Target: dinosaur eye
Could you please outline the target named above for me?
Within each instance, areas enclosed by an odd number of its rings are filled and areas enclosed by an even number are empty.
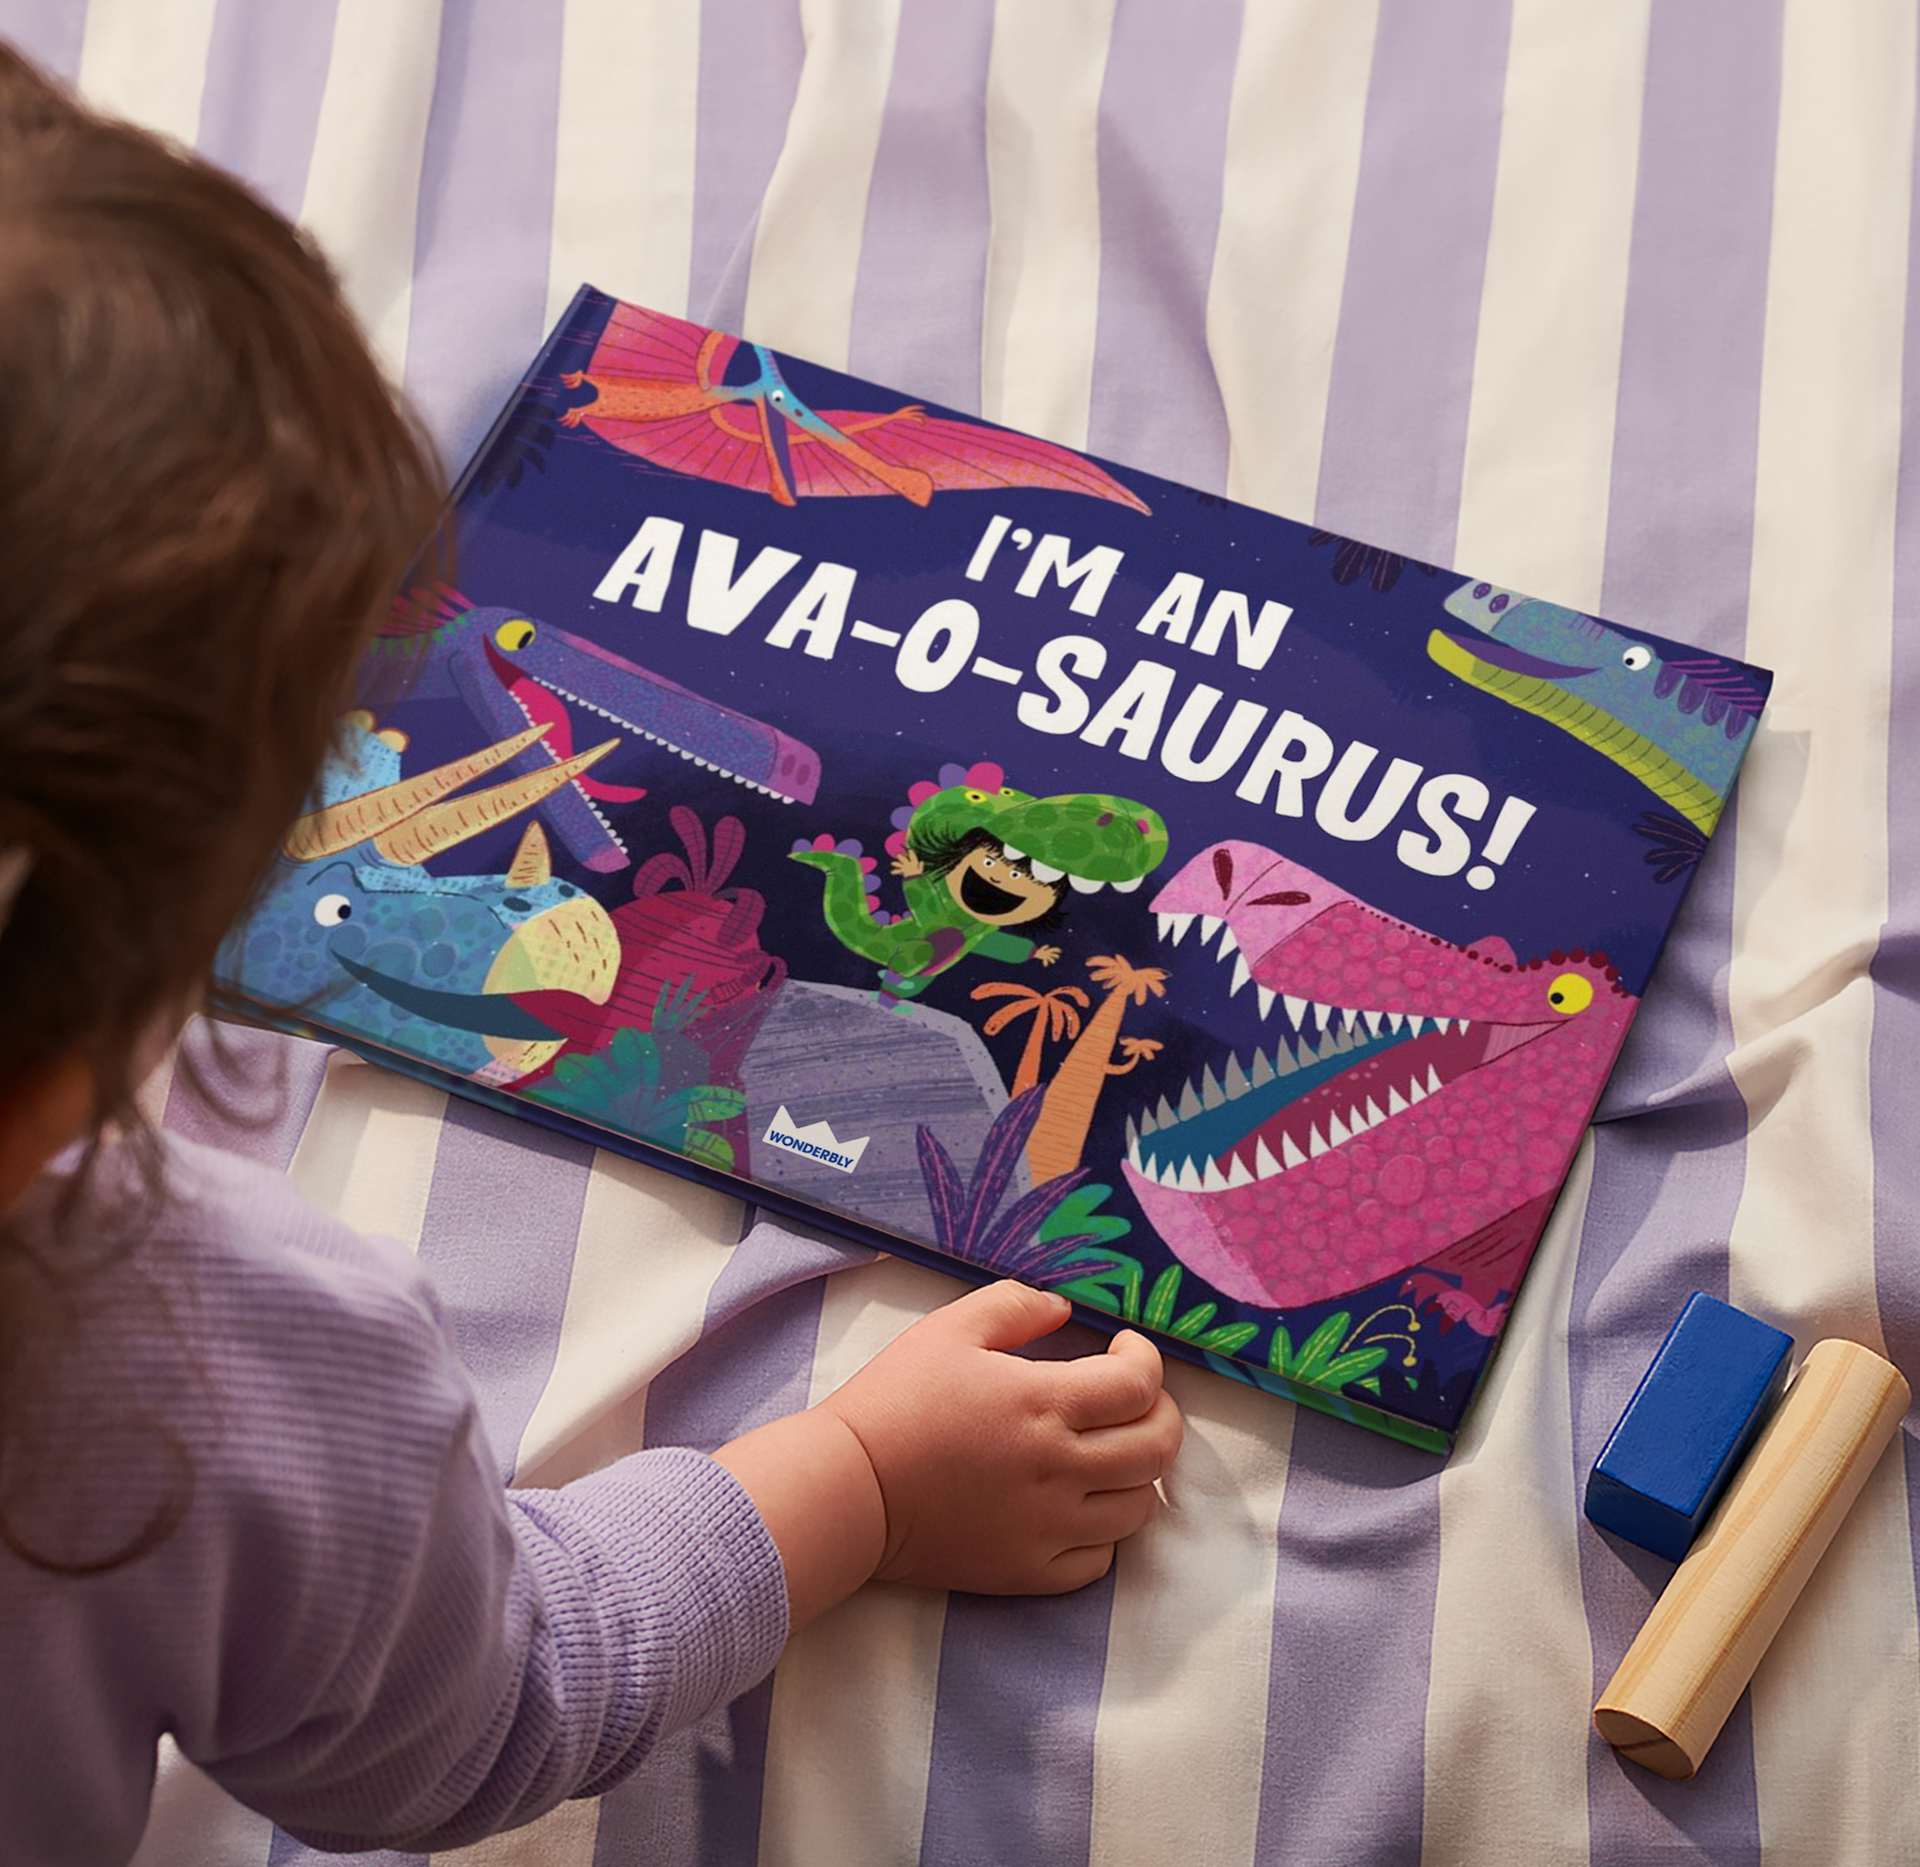
[[[1637,644],[1625,650],[1621,658],[1622,664],[1629,671],[1638,672],[1647,668],[1653,660],[1652,651],[1645,646]]]
[[[339,893],[330,893],[319,898],[313,905],[312,914],[315,922],[324,927],[336,926],[351,918],[354,909],[348,897]]]
[[[969,788],[962,793],[966,801],[977,804],[987,801],[988,795],[985,791]]]
[[[531,622],[523,618],[516,618],[503,623],[495,632],[494,641],[501,649],[516,652],[531,644],[535,639],[537,631]]]
[[[1569,1017],[1584,1011],[1591,1003],[1594,995],[1591,981],[1584,974],[1569,972],[1556,976],[1549,984],[1547,990],[1547,1004],[1558,1014]]]
[[[784,405],[787,399],[784,391],[776,389],[770,393],[770,400],[776,405]]]
[[[1014,787],[1008,786],[1003,786],[999,794],[1001,797],[1015,797],[1019,794]]]

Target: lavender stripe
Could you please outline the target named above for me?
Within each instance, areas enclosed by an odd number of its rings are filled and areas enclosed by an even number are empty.
[[[77,78],[86,21],[86,0],[6,0],[0,7],[0,35],[52,75],[70,84]]]
[[[702,0],[688,317],[727,331],[740,331],[760,204],[780,153],[805,54],[797,0],[769,6],[766,0]]]
[[[1453,558],[1476,338],[1490,226],[1509,31],[1509,6],[1501,1],[1467,9],[1388,4],[1382,7],[1373,57],[1344,292],[1331,369],[1317,504],[1319,524],[1443,564]]]
[[[480,0],[444,0],[436,80],[423,153],[406,380],[451,465],[467,460],[544,335],[558,122],[563,0],[524,0],[512,9],[480,4]]]
[[[1614,451],[1603,607],[1611,616],[1737,655],[1745,643],[1780,50],[1779,3],[1760,9],[1729,4],[1654,10],[1649,45]],[[1723,984],[1732,949],[1733,814],[1724,817],[1607,1098],[1571,1300],[1570,1369],[1575,1495],[1656,1344],[1691,1289],[1727,1292],[1726,1244],[1744,1179],[1746,1110],[1725,1064],[1732,1040]],[[1749,1707],[1744,1699],[1698,1779],[1674,1786],[1631,1770],[1591,1739],[1589,1789],[1593,1861],[1757,1859],[1759,1843]],[[1613,1671],[1670,1569],[1581,1525],[1580,1557],[1597,1692]]]
[[[1240,0],[1188,0],[1181,6],[1118,5],[1114,14],[1098,121],[1101,264],[1088,444],[1091,451],[1209,489],[1223,488],[1228,458],[1227,418],[1206,341],[1206,306],[1221,209],[1226,135],[1242,15]]]
[[[648,1391],[644,1434],[649,1445],[690,1445],[706,1450],[807,1405],[825,1276],[873,1257],[854,1247],[791,1233],[771,1224],[756,1227],[737,1248],[710,1293],[702,1337],[691,1351],[661,1373]],[[757,1853],[771,1695],[769,1680],[693,1729],[665,1740],[639,1772],[602,1799],[594,1867],[680,1867],[752,1867]]]
[[[302,205],[333,40],[338,0],[311,0],[299,6],[260,7],[255,0],[221,0],[213,23],[197,143],[203,155],[250,182],[283,215],[297,218]]]
[[[1438,1491],[1440,1464],[1432,1455],[1364,1434],[1350,1425],[1302,1408],[1297,1413],[1279,1529],[1265,1762],[1261,1778],[1255,1860],[1281,1867],[1303,1860],[1418,1861],[1424,1794],[1424,1729],[1439,1554]]]
[[[1112,1572],[1102,1581],[1061,1599],[1038,1601],[955,1594],[949,1598],[943,1634],[920,1860],[922,1867],[972,1867],[978,1862],[1064,1863],[1089,1859],[1095,1725],[1104,1671],[1114,1584]]]
[[[513,1471],[522,1435],[554,1366],[594,1151],[585,1143],[549,1132],[497,1111],[455,1099],[450,1101],[441,1128],[419,1245],[461,1356],[479,1392],[483,1425],[505,1478]]]
[[[184,1031],[161,1125],[184,1139],[232,1153],[284,1172],[291,1162],[324,1079],[330,1049],[325,1045],[242,1026],[222,1025],[216,1031],[198,1019]],[[204,1079],[205,1093],[193,1082],[196,1075]]]
[[[868,200],[850,338],[850,369],[884,383],[904,384],[931,401],[977,414],[981,403],[982,329],[990,214],[985,136],[987,68],[993,29],[993,0],[903,0],[890,83]]]
[[[1871,971],[1876,987],[1870,1057],[1870,1119],[1874,1164],[1876,1283],[1888,1354],[1912,1380],[1920,1366],[1920,1285],[1914,1278],[1916,1215],[1920,1215],[1920,1165],[1914,1154],[1913,1060],[1920,1050],[1920,856],[1910,831],[1888,838],[1889,910]],[[1895,524],[1891,734],[1888,749],[1888,823],[1907,827],[1920,820],[1920,749],[1913,744],[1913,723],[1920,718],[1920,639],[1916,639],[1916,619],[1920,617],[1920,422],[1909,413],[1903,423]],[[1904,369],[1911,411],[1912,386],[1920,377],[1920,140],[1915,138],[1915,190],[1910,219]],[[1920,1563],[1920,1446],[1910,1434],[1903,1436],[1912,1547]]]
[[[1489,230],[1508,37],[1508,8],[1503,3],[1465,11],[1383,6],[1371,70],[1341,317],[1336,334],[1316,516],[1321,524],[1445,562],[1454,546],[1478,313]],[[1364,1439],[1348,1425],[1307,1410],[1298,1411],[1278,1536],[1266,1759],[1261,1784],[1256,1856],[1264,1862],[1349,1855],[1354,1834],[1370,1836],[1372,1859],[1418,1859],[1423,1818],[1425,1716],[1439,1560],[1438,1461],[1405,1447]],[[1335,1680],[1345,1704],[1367,1707],[1363,1723],[1328,1716],[1326,1691]]]

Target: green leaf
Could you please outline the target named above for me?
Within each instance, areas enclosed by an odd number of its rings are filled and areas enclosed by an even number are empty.
[[[1083,1278],[1054,1286],[1057,1291],[1072,1300],[1114,1315],[1123,1315],[1120,1294],[1092,1278]]]
[[[1292,1342],[1288,1331],[1283,1325],[1276,1325],[1270,1345],[1269,1364],[1271,1372],[1283,1376],[1288,1374],[1293,1362]]]
[[[1075,1282],[1079,1285],[1094,1284],[1111,1287],[1118,1295],[1118,1306],[1111,1311],[1131,1323],[1139,1321],[1144,1269],[1138,1260],[1123,1252],[1105,1249],[1089,1244],[1067,1254],[1060,1261],[1064,1266],[1091,1259],[1110,1261],[1111,1267],[1099,1270]]]
[[[1258,1333],[1259,1325],[1251,1321],[1218,1326],[1198,1338],[1196,1345],[1223,1356],[1232,1356],[1249,1343]]]
[[[696,1122],[724,1122],[744,1112],[746,1100],[743,1092],[722,1085],[702,1084],[690,1091],[689,1120]]]
[[[1341,1310],[1326,1318],[1303,1345],[1296,1365],[1291,1371],[1298,1380],[1315,1381],[1320,1378],[1321,1371],[1338,1353],[1339,1346],[1350,1326],[1350,1313]]]
[[[1377,1376],[1372,1376],[1354,1383],[1357,1387],[1370,1392],[1377,1396],[1381,1393],[1381,1384]]]
[[[1218,1309],[1217,1302],[1203,1302],[1194,1306],[1170,1324],[1168,1332],[1177,1338],[1190,1341],[1196,1338],[1211,1322]]]
[[[1377,1346],[1357,1350],[1337,1356],[1313,1377],[1316,1384],[1335,1391],[1370,1373],[1386,1360],[1388,1350]]]
[[[1148,1328],[1165,1332],[1171,1318],[1182,1277],[1181,1267],[1176,1264],[1167,1267],[1155,1281],[1148,1296],[1143,1315],[1143,1321]]]
[[[731,1171],[735,1163],[734,1149],[731,1142],[702,1128],[695,1127],[688,1130],[684,1142],[684,1152],[690,1157],[712,1167],[725,1171]]]

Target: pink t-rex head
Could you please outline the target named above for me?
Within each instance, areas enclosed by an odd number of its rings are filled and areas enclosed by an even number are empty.
[[[1497,1221],[1554,1191],[1564,1175],[1637,1005],[1602,954],[1573,950],[1522,963],[1499,937],[1460,947],[1386,915],[1311,871],[1257,844],[1229,840],[1195,855],[1151,902],[1164,938],[1179,946],[1191,933],[1222,969],[1222,989],[1257,1001],[1266,1034],[1250,1055],[1227,1054],[1130,1121],[1125,1177],[1156,1230],[1180,1258],[1231,1297],[1281,1308],[1316,1302],[1428,1262]]]

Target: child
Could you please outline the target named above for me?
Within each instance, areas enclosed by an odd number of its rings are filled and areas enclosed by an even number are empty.
[[[306,1209],[281,1178],[144,1129],[133,1091],[198,997],[222,931],[242,914],[284,828],[306,804],[363,644],[441,498],[428,450],[383,387],[319,258],[275,216],[216,171],[83,110],[0,47],[0,538],[7,653],[0,688],[0,997],[8,1048],[0,1101],[0,1830],[16,1864],[124,1862],[139,1841],[162,1732],[238,1797],[320,1846],[452,1847],[618,1782],[665,1732],[698,1718],[766,1673],[789,1633],[875,1576],[978,1591],[1056,1593],[1091,1582],[1148,1515],[1181,1433],[1154,1348],[1131,1333],[1085,1360],[1032,1361],[1010,1353],[1066,1320],[1065,1302],[1007,1282],[966,1296],[919,1323],[823,1404],[704,1454],[648,1451],[557,1491],[504,1491],[429,1286],[408,1256]]]

